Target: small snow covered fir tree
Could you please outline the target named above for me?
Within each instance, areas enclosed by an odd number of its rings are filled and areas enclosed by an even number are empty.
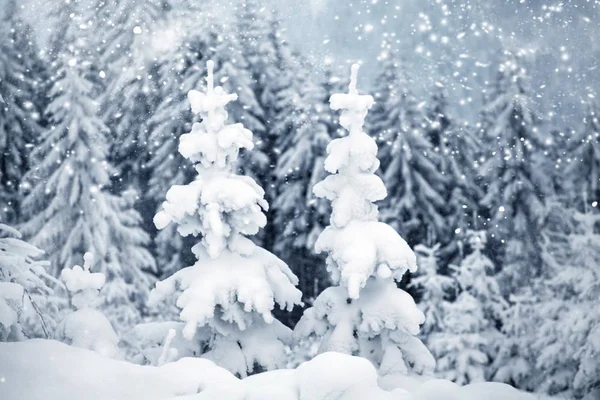
[[[488,327],[481,304],[468,292],[464,290],[453,303],[447,303],[444,320],[445,330],[434,335],[429,342],[432,350],[436,355],[438,372],[442,378],[451,380],[461,385],[473,382],[480,382],[485,380],[485,368],[489,360],[485,350],[490,343],[482,332]]]
[[[483,252],[487,243],[487,231],[475,231],[469,230],[467,233],[467,239],[472,252],[464,258],[459,267],[455,268],[456,272],[455,276],[458,284],[461,290],[470,292],[483,306],[486,317],[491,325],[495,325],[498,321],[501,315],[508,305],[501,293],[500,287],[496,277],[494,264]]]
[[[455,302],[444,302],[444,329],[431,336],[427,342],[438,362],[438,371],[442,377],[461,384],[485,380],[489,363],[494,357],[494,344],[500,341],[500,333],[497,329],[496,325],[507,305],[500,292],[499,286],[494,275],[494,264],[482,252],[486,244],[486,231],[469,231],[467,234],[472,253],[465,257],[460,266],[456,268],[455,279],[461,292]]]
[[[46,283],[52,278],[45,272],[49,262],[38,260],[44,252],[36,247],[21,240],[21,234],[14,229],[4,224],[0,224],[0,342],[22,340],[28,336],[21,323],[22,313],[31,307],[37,314],[47,338],[48,334],[46,326],[47,322],[36,305],[33,295],[37,293],[43,296],[48,296],[52,291]]]
[[[437,244],[432,247],[421,245],[415,246],[415,251],[419,268],[418,274],[411,279],[410,286],[415,288],[422,293],[421,298],[418,304],[425,317],[425,321],[421,328],[421,335],[427,342],[427,338],[431,333],[443,331],[444,321],[444,304],[454,286],[454,280],[450,277],[439,273],[438,266],[438,252],[441,245]]]
[[[266,223],[265,211],[268,207],[262,188],[250,177],[236,175],[234,168],[240,149],[253,149],[252,133],[240,124],[226,124],[227,116],[225,106],[238,97],[234,94],[228,94],[220,87],[214,87],[213,62],[209,61],[206,93],[191,90],[188,95],[193,112],[201,114],[202,122],[194,124],[190,133],[180,136],[179,152],[193,163],[199,176],[190,184],[173,186],[168,192],[162,210],[155,217],[155,225],[161,230],[172,222],[178,225],[180,235],[201,235],[201,240],[191,249],[198,261],[192,266],[183,269],[156,285],[150,300],[153,305],[177,294],[177,305],[181,310],[180,317],[185,323],[182,333],[186,339],[192,340],[199,329],[209,331],[209,339],[198,352],[241,377],[261,369],[274,369],[285,365],[284,345],[291,336],[290,330],[273,317],[272,312],[276,302],[283,309],[291,310],[300,300],[301,294],[294,286],[298,281],[286,264],[275,256],[252,242],[246,235],[255,235]]]
[[[348,94],[333,94],[330,99],[331,109],[343,110],[339,123],[350,132],[348,136],[333,140],[328,147],[328,156],[325,161],[325,169],[332,174],[314,186],[314,194],[332,201],[331,224],[320,235],[315,246],[317,253],[326,252],[328,269],[336,286],[326,289],[315,301],[313,307],[306,310],[295,331],[298,338],[314,335],[322,338],[320,352],[335,351],[362,356],[370,360],[382,374],[417,372],[432,372],[436,362],[417,336],[424,317],[410,295],[396,286],[396,281],[400,281],[405,272],[417,270],[416,257],[405,241],[389,225],[377,221],[378,209],[373,203],[386,197],[386,189],[381,179],[374,173],[379,166],[376,142],[361,129],[366,116],[374,101],[371,96],[358,94],[356,86],[358,65],[352,65],[352,76]]]
[[[90,269],[93,262],[93,254],[88,252],[84,254],[84,266],[75,265],[72,269],[66,268],[62,270],[61,277],[72,295],[71,302],[76,311],[66,316],[58,327],[56,334],[57,339],[74,346],[91,350],[108,357],[119,358],[118,338],[111,324],[104,314],[94,308],[100,301],[99,292],[105,282],[105,275],[101,273],[91,273]]]

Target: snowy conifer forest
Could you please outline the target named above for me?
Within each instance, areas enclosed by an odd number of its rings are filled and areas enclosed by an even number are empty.
[[[359,0],[0,0],[0,400],[56,399],[389,400],[600,399],[600,41],[600,1],[594,0],[539,1]]]

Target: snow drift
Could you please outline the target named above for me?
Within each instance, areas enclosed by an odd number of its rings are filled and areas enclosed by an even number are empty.
[[[119,400],[152,400],[173,399],[216,400],[460,400],[535,400],[534,396],[520,392],[507,385],[496,383],[480,383],[461,387],[448,381],[404,376],[396,381],[390,376],[386,377],[386,382],[380,382],[375,369],[371,363],[365,359],[337,353],[324,353],[294,369],[278,370],[259,374],[240,380],[224,369],[205,359],[197,358],[186,358],[159,367],[141,366],[104,357],[92,351],[68,346],[57,341],[36,339],[23,342],[0,343],[0,400],[98,400],[102,399]]]

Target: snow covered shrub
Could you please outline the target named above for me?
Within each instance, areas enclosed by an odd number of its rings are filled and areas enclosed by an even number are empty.
[[[35,300],[32,296],[37,293],[46,296],[52,292],[46,281],[53,279],[45,272],[50,263],[38,259],[45,253],[36,247],[21,240],[21,234],[16,230],[4,224],[0,224],[0,341],[13,341],[22,340],[27,337],[21,323],[21,316],[26,309],[30,307],[36,312],[47,338],[48,334],[45,318],[37,307]]]
[[[320,352],[333,351],[362,356],[370,360],[379,370],[380,374],[407,373],[411,369],[419,373],[433,371],[436,362],[416,334],[425,318],[410,295],[396,286],[406,271],[417,271],[416,257],[408,245],[392,227],[377,221],[378,211],[374,202],[386,197],[386,189],[381,179],[374,173],[379,166],[376,142],[362,130],[364,119],[374,102],[371,96],[358,94],[356,87],[358,65],[353,65],[349,94],[333,94],[330,99],[331,109],[343,110],[339,123],[350,132],[348,136],[333,140],[329,145],[324,167],[331,175],[313,187],[315,195],[332,201],[331,224],[320,235],[315,246],[317,253],[327,252],[327,268],[337,286],[329,287],[317,297],[312,308],[307,309],[294,330],[297,339],[313,335],[321,338]]]
[[[209,329],[210,337],[204,349],[199,343],[198,352],[239,376],[244,376],[259,369],[274,369],[285,365],[285,345],[291,337],[290,330],[273,317],[272,312],[276,302],[283,309],[291,310],[295,304],[300,304],[301,293],[294,287],[298,280],[285,263],[269,252],[253,243],[246,235],[255,235],[266,223],[265,212],[268,208],[263,189],[250,177],[237,175],[234,169],[239,149],[253,149],[252,133],[240,124],[225,124],[228,116],[224,106],[238,97],[234,94],[228,94],[220,87],[213,87],[213,61],[208,61],[207,92],[190,91],[188,95],[193,112],[202,115],[202,122],[194,124],[190,133],[181,135],[178,152],[193,163],[198,174],[197,179],[186,185],[174,185],[168,192],[162,210],[154,217],[157,228],[162,229],[172,222],[178,225],[178,231],[181,236],[199,235],[202,239],[191,249],[198,261],[192,266],[183,269],[157,284],[150,297],[151,307],[172,296],[177,296],[177,305],[181,310],[180,317],[185,323],[181,334],[188,340],[194,340],[198,329]]]
[[[72,269],[66,268],[62,270],[61,277],[72,296],[71,302],[76,311],[66,316],[57,328],[56,339],[74,346],[94,351],[102,355],[113,358],[120,358],[120,353],[118,347],[119,339],[110,322],[104,314],[94,308],[100,301],[99,291],[105,284],[105,275],[101,273],[91,273],[90,269],[93,262],[93,254],[88,252],[84,254],[84,266],[75,265]]]
[[[202,355],[202,350],[208,346],[212,335],[210,329],[206,328],[201,328],[197,329],[194,337],[190,340],[184,337],[182,333],[185,323],[177,321],[169,321],[165,322],[152,322],[140,324],[134,327],[133,333],[134,339],[137,344],[138,354],[134,357],[133,361],[144,365],[159,365],[185,357],[198,357]]]

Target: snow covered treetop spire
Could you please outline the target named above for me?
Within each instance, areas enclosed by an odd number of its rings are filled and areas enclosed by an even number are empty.
[[[380,166],[377,157],[377,146],[374,140],[363,131],[364,120],[374,101],[372,96],[359,94],[356,87],[358,64],[353,64],[352,69],[352,77],[347,94],[333,94],[330,99],[330,107],[335,110],[343,110],[339,123],[350,132],[348,136],[334,140],[327,147],[328,156],[325,161],[325,169],[333,175],[316,184],[313,191],[317,197],[326,198],[332,202],[333,211],[331,218],[331,224],[339,228],[343,227],[353,220],[376,220],[378,214],[377,208],[372,202],[383,199],[386,195],[386,190],[382,180],[373,173]]]
[[[207,72],[208,70],[207,79],[207,93],[210,94],[214,91],[214,73],[213,75],[214,69],[214,61],[210,60],[208,61],[207,62]],[[236,97],[237,99],[237,94]]]
[[[167,192],[167,201],[163,203],[163,210],[156,215],[154,220],[157,228],[162,229],[173,221],[179,225],[178,231],[183,236],[201,234],[204,245],[210,257],[216,259],[225,248],[248,241],[240,235],[254,235],[267,223],[263,210],[268,210],[268,204],[264,199],[264,190],[251,178],[235,175],[232,170],[238,156],[239,150],[243,148],[249,150],[253,149],[252,133],[240,123],[225,125],[228,115],[225,107],[228,103],[237,99],[237,94],[227,94],[220,86],[214,87],[213,62],[208,60],[207,66],[208,72],[206,93],[194,90],[187,93],[193,112],[201,114],[202,122],[193,124],[192,131],[180,137],[179,152],[186,158],[193,162],[199,175],[196,181],[188,185],[175,185]]]
[[[469,230],[467,233],[468,238],[468,242],[474,252],[481,252],[485,248],[487,241],[487,235],[486,231],[477,231]]]
[[[357,87],[357,78],[359,66],[358,64],[353,64],[351,67],[351,78],[349,86],[349,93],[357,95],[358,94]]]
[[[369,95],[359,95],[357,88],[357,77],[359,65],[354,63],[351,68],[351,80],[349,86],[349,92],[346,94],[333,94],[330,99],[330,105],[333,110],[345,109],[340,119],[340,124],[352,134],[358,133],[362,132],[362,127],[368,111],[374,103],[373,97]]]
[[[214,61],[207,61],[207,88],[205,93],[193,89],[187,94],[193,112],[201,115],[203,122],[194,124],[190,133],[181,136],[179,150],[184,157],[195,163],[199,163],[204,168],[229,171],[237,158],[238,153],[241,148],[245,148],[249,150],[253,149],[252,133],[240,124],[225,125],[228,115],[225,107],[229,102],[237,100],[237,94],[227,94],[221,86],[214,87]]]
[[[192,111],[195,113],[209,113],[225,107],[229,102],[237,100],[237,94],[227,94],[220,86],[214,87],[214,62],[210,59],[207,63],[207,78],[206,76],[207,85],[206,94],[192,89],[188,94],[188,97],[192,107]]]

